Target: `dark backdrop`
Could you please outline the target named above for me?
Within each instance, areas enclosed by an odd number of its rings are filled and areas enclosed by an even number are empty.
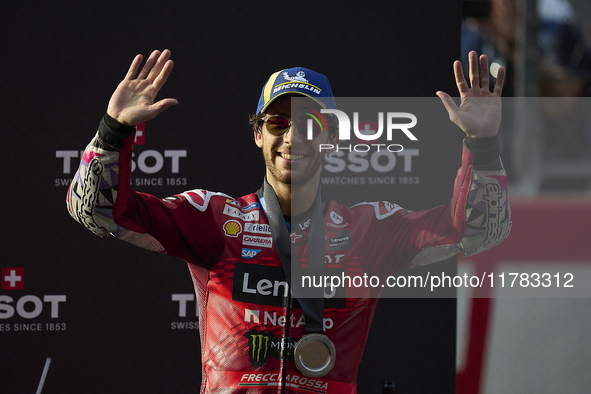
[[[43,393],[81,392],[86,393],[178,393],[197,392],[201,376],[198,331],[191,328],[197,320],[194,301],[188,299],[183,317],[173,293],[190,297],[193,288],[184,262],[134,248],[113,239],[101,240],[75,223],[67,214],[64,202],[68,182],[78,165],[79,153],[94,134],[111,94],[137,52],[147,55],[154,49],[171,48],[176,67],[159,97],[175,97],[181,103],[147,124],[145,145],[137,148],[136,156],[147,150],[157,151],[144,164],[157,170],[154,155],[164,155],[166,150],[187,150],[175,174],[169,157],[157,172],[134,171],[134,178],[157,185],[133,187],[162,197],[198,187],[239,196],[258,189],[265,167],[247,126],[247,116],[255,110],[261,87],[270,73],[279,69],[299,65],[328,74],[336,96],[434,96],[435,90],[455,91],[451,65],[459,53],[461,4],[458,0],[420,2],[333,2],[158,2],[154,1],[98,2],[15,2],[4,6],[2,27],[4,112],[2,162],[3,268],[24,268],[23,290],[0,290],[0,393],[35,393],[47,356],[52,360]],[[400,393],[455,392],[455,300],[380,300],[358,381],[360,393],[379,392],[382,380],[396,380]],[[449,168],[449,189],[417,199],[406,188],[395,202],[416,211],[448,200],[460,151],[433,159],[439,170]],[[65,301],[51,303],[54,295],[65,296]]]

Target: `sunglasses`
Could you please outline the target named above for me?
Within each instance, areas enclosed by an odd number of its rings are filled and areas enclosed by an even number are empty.
[[[306,138],[310,139],[309,136],[309,128],[311,128],[312,139],[318,137],[324,129],[328,127],[324,119],[325,118],[318,119],[317,117],[310,114],[312,116],[302,118],[296,121],[292,121],[292,119],[282,115],[267,115],[260,119],[261,121],[266,124],[266,128],[269,133],[274,136],[281,136],[287,132],[293,124],[296,126],[299,133]]]

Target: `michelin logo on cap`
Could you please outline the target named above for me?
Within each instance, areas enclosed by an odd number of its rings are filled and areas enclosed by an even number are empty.
[[[278,97],[284,94],[291,93],[298,94],[312,98],[323,108],[335,109],[336,105],[330,84],[327,78],[323,75],[312,70],[301,67],[293,67],[295,68],[284,69],[276,72],[271,75],[263,87],[257,108],[257,113],[261,113]]]
[[[294,76],[290,76],[288,71],[284,71],[282,74],[284,80],[289,81],[276,85],[273,90],[272,94],[275,94],[285,89],[303,89],[319,95],[323,90],[310,83],[308,79],[305,78],[306,74],[304,71],[298,71]],[[296,83],[289,83],[294,82]]]
[[[295,76],[289,76],[288,72],[283,72],[283,78],[288,81],[296,81],[308,83],[308,81],[309,80],[305,79],[305,72],[303,71],[298,71]]]

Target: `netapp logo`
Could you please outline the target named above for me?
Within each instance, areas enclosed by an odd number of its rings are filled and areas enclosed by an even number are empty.
[[[278,315],[276,311],[268,312],[270,311],[265,311],[245,309],[244,321],[248,323],[261,324],[274,327],[279,326],[284,327],[288,325],[293,328],[297,328],[301,326],[305,326],[305,318],[304,314],[291,314],[288,320],[287,316]],[[334,327],[334,321],[330,318],[323,318],[323,326],[325,331]],[[263,312],[263,318],[261,322],[261,312]]]

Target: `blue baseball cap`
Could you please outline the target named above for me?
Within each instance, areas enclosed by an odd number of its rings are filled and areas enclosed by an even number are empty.
[[[296,67],[278,71],[272,74],[263,88],[257,107],[257,114],[263,112],[276,98],[286,94],[299,94],[314,99],[322,108],[335,109],[336,105],[330,84],[327,78],[323,75],[312,70],[301,67]]]

